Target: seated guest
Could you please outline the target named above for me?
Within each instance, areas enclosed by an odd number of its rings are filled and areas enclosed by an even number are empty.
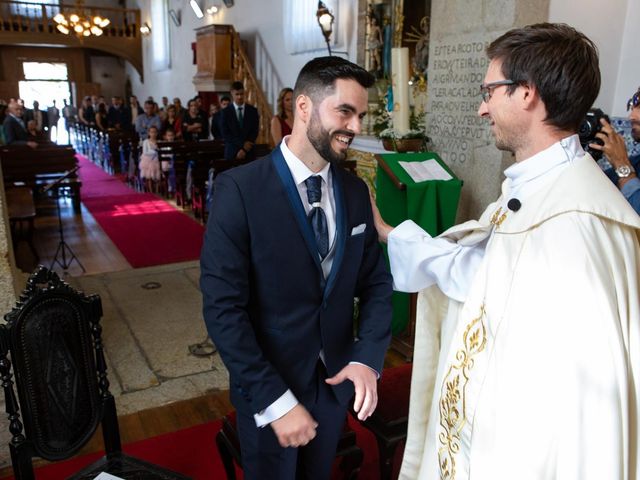
[[[98,104],[98,105],[95,117],[96,127],[101,131],[106,131],[108,127],[107,112],[106,106],[104,102]]]
[[[163,96],[161,100],[162,104],[161,108],[160,106],[160,111],[165,112],[166,112],[167,109],[169,105],[168,98],[169,97]]]
[[[158,155],[158,149],[157,142],[159,129],[153,125],[149,127],[147,132],[148,136],[142,143],[142,152],[139,164],[140,175],[142,179],[156,181],[161,179],[161,170]]]
[[[209,107],[208,124],[209,139],[213,139],[215,138],[213,134],[213,128],[215,119],[215,115],[220,111],[219,106],[215,103],[211,103]]]
[[[170,160],[163,160],[161,163],[161,169],[164,175],[166,175],[168,180],[168,192],[171,193],[175,192],[176,186],[176,178],[174,164],[174,156],[172,155]],[[169,127],[164,133],[164,141],[169,142],[173,142],[177,140],[174,130]]]
[[[259,126],[259,115],[256,108],[245,103],[244,96],[244,85],[240,82],[233,82],[231,89],[233,103],[222,111],[222,136],[225,146],[225,159],[249,160],[255,158],[254,146],[258,134]]]
[[[38,101],[33,101],[33,109],[26,110],[24,115],[25,121],[34,120],[35,122],[35,127],[38,132],[43,132],[48,130],[48,117],[46,111],[40,110]]]
[[[283,88],[279,94],[277,102],[277,114],[273,117],[272,117],[270,129],[272,138],[274,145],[278,145],[284,136],[288,135],[292,132],[293,120],[293,90],[290,88]]]
[[[95,111],[91,103],[91,96],[85,96],[82,102],[81,106],[78,111],[78,118],[80,122],[86,125],[95,125]]]
[[[131,117],[129,109],[123,105],[123,99],[119,96],[114,96],[112,99],[112,104],[109,108],[107,114],[107,120],[108,128],[119,130],[129,130],[131,127]]]
[[[47,123],[49,127],[49,138],[52,139],[54,134],[53,132],[55,127],[55,135],[57,138],[57,130],[58,122],[60,118],[60,111],[56,105],[56,100],[52,100],[52,106],[48,107],[46,112],[47,114]]]
[[[186,109],[182,106],[180,98],[176,97],[173,100],[173,105],[175,106],[176,110],[176,115],[181,118],[183,118],[187,113],[187,109]]]
[[[35,120],[32,119],[27,121],[26,127],[27,131],[27,134],[30,140],[36,141],[38,134],[37,128]]]
[[[184,116],[182,120],[182,134],[185,141],[190,142],[207,139],[209,135],[205,128],[208,124],[206,117],[202,116],[198,109],[197,102],[194,100],[190,100],[188,106],[189,107],[187,115]]]
[[[71,125],[76,121],[77,116],[78,112],[76,108],[73,104],[68,103],[67,99],[64,99],[63,102],[64,106],[62,112],[65,122],[65,126],[68,131]]]
[[[36,120],[32,119],[27,121],[27,132],[29,141],[36,142],[38,144],[51,143],[48,138],[45,132],[40,131],[37,129],[37,125]]]
[[[130,104],[129,108],[130,112],[132,125],[135,127],[135,123],[138,117],[144,113],[143,109],[140,105],[136,96],[132,95],[130,98]]]
[[[37,143],[29,138],[23,119],[24,106],[13,98],[9,104],[7,109],[9,113],[6,117],[3,124],[5,139],[7,145],[27,145],[33,148],[37,148]]]
[[[161,127],[161,122],[159,116],[155,114],[155,103],[151,100],[146,100],[144,106],[144,112],[142,115],[138,115],[135,121],[135,130],[141,140],[145,140],[148,136],[148,129],[152,126],[156,127],[159,131]]]
[[[198,93],[193,99],[196,103],[198,108],[198,112],[200,113],[203,118],[208,118],[207,113],[205,109],[203,107],[202,98]]]
[[[5,101],[0,99],[0,145],[5,145],[6,141],[4,133],[4,128],[3,124],[5,119],[7,116],[7,105]]]
[[[166,117],[162,124],[162,130],[165,134],[170,130],[172,130],[172,134],[174,138],[179,140],[182,139],[182,122],[181,118],[177,116],[176,109],[174,105],[169,105],[166,110]]]
[[[223,95],[220,100],[220,105],[218,111],[214,115],[211,122],[211,133],[214,139],[222,139],[221,127],[222,117],[222,111],[230,104],[231,98],[227,95]]]

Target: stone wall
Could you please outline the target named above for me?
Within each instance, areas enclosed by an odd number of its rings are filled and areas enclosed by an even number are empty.
[[[486,206],[497,198],[503,178],[502,171],[512,162],[511,155],[497,150],[486,121],[476,115],[481,100],[478,93],[488,65],[485,49],[490,42],[509,29],[546,20],[548,13],[549,0],[485,0],[474,2],[463,0],[432,0],[429,68],[428,73],[429,90],[427,108],[427,131],[432,140],[432,147],[464,182],[458,213],[458,220],[462,221],[479,216]]]

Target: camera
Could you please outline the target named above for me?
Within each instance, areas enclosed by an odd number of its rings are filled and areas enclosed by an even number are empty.
[[[600,121],[603,118],[610,123],[609,117],[600,108],[595,108],[589,110],[585,118],[582,122],[578,131],[580,142],[584,150],[592,156],[597,161],[602,157],[603,152],[589,147],[589,143],[595,143],[600,145],[604,145],[604,142],[595,136],[602,128]]]

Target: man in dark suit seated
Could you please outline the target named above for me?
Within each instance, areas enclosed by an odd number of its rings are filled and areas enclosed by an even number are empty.
[[[131,114],[129,109],[124,104],[123,98],[120,96],[112,96],[112,105],[109,107],[107,115],[107,123],[108,127],[118,130],[131,130]]]
[[[222,110],[222,114],[221,131],[225,146],[224,157],[228,160],[232,160],[236,159],[241,160],[247,159],[248,160],[255,158],[254,148],[259,128],[259,115],[257,109],[251,105],[246,104],[244,98],[244,85],[240,82],[234,82],[231,87],[231,94],[233,101],[229,106]]]
[[[33,105],[33,109],[27,109],[24,114],[24,118],[25,122],[29,122],[31,120],[35,120],[35,127],[37,131],[41,133],[49,130],[48,116],[47,112],[39,109],[39,102],[34,100]]]
[[[372,74],[340,57],[324,57],[311,60],[300,72],[295,88],[295,119],[292,131],[269,156],[219,174],[215,182],[214,194],[201,259],[201,287],[206,325],[230,374],[230,395],[236,410],[245,479],[328,479],[350,400],[355,395],[354,408],[361,420],[373,414],[377,403],[376,383],[390,338],[392,284],[373,223],[368,190],[364,182],[340,167],[354,136],[360,132],[368,104],[367,89],[375,82]],[[354,324],[354,296],[360,298],[357,328]]]
[[[24,106],[14,99],[12,99],[7,107],[8,114],[5,119],[3,125],[6,143],[8,145],[27,145],[33,148],[37,148],[37,143],[29,138],[23,118]]]

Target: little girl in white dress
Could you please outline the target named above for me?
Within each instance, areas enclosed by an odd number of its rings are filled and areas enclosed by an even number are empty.
[[[148,130],[148,138],[143,141],[142,148],[142,152],[139,164],[140,176],[144,179],[154,180],[155,181],[160,180],[161,176],[161,171],[157,148],[158,129],[152,125]]]

